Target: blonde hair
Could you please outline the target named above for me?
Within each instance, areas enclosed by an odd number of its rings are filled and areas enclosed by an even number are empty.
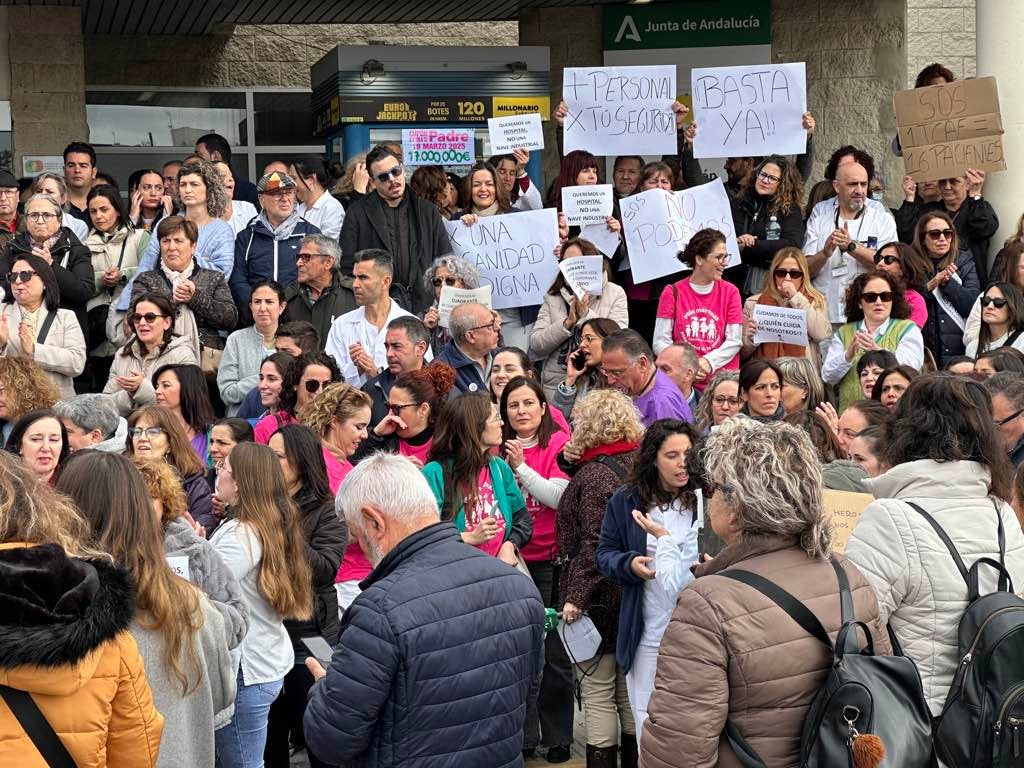
[[[815,309],[824,309],[826,305],[826,298],[813,284],[805,254],[800,248],[792,247],[785,247],[776,252],[767,273],[762,289],[762,294],[769,296],[780,306],[785,306],[786,300],[777,289],[774,272],[781,262],[788,258],[796,260],[803,275],[802,283],[800,291]]]
[[[763,423],[740,416],[729,418],[706,438],[702,453],[705,476],[720,487],[727,500],[738,507],[740,527],[745,538],[784,537],[796,539],[811,558],[826,559],[831,552],[831,530],[824,508],[822,490],[822,473],[818,454],[805,430],[783,422]]]
[[[572,412],[573,432],[568,445],[574,453],[581,454],[595,447],[620,441],[639,442],[643,435],[644,428],[638,411],[630,398],[620,391],[609,388],[593,390],[577,402]]]
[[[141,459],[137,455],[130,458],[140,473],[150,498],[161,502],[162,507],[161,524],[165,529],[171,522],[183,516],[187,509],[187,501],[179,474],[169,464]]]
[[[360,408],[372,407],[372,400],[366,393],[346,383],[338,382],[329,385],[313,400],[301,409],[297,416],[299,422],[309,427],[322,440],[326,439],[332,423],[345,421],[352,417]]]
[[[0,385],[3,389],[8,412],[7,421],[12,424],[23,415],[32,411],[52,408],[59,399],[58,390],[35,361],[26,357],[0,357]]]
[[[368,152],[361,152],[349,158],[345,165],[343,176],[336,182],[331,190],[332,193],[345,194],[354,192],[353,176],[356,164],[361,163],[365,163]]]

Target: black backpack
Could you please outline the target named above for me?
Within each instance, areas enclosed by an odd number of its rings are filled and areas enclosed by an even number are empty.
[[[919,674],[912,660],[902,656],[875,656],[869,626],[856,619],[847,574],[834,556],[831,563],[838,579],[842,622],[835,644],[817,617],[799,600],[769,580],[747,571],[729,570],[720,574],[755,588],[781,608],[806,631],[822,642],[833,656],[833,663],[806,716],[801,737],[800,768],[845,768],[853,765],[852,744],[854,737],[872,733],[880,738],[885,748],[884,765],[902,768],[928,768],[933,758],[931,722]],[[746,768],[766,768],[765,764],[745,740],[731,721],[726,721],[725,734],[740,764]],[[859,627],[867,640],[865,649],[857,648],[856,633]]]
[[[968,588],[968,605],[960,620],[958,634],[960,662],[935,729],[936,752],[942,761],[953,768],[1024,766],[1024,600],[1014,594],[1012,582],[1005,565],[1005,533],[1001,514],[997,505],[999,561],[986,557],[980,558],[968,570],[954,544],[938,522],[921,507],[908,502],[935,530],[949,551]],[[979,592],[979,568],[984,563],[1000,573],[997,591],[981,596]]]

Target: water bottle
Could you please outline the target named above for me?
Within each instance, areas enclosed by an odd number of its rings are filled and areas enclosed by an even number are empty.
[[[770,241],[780,239],[781,229],[776,216],[772,215],[770,217],[766,232],[766,239]]]

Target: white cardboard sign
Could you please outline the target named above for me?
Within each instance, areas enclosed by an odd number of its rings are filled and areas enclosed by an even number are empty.
[[[456,307],[474,303],[481,304],[489,308],[491,307],[491,285],[485,285],[475,289],[461,289],[451,286],[443,285],[437,306],[439,317],[438,324],[447,329],[451,313]]]
[[[561,191],[562,212],[565,216],[569,226],[582,226],[590,224],[603,224],[612,214],[614,203],[612,184],[598,184],[563,187]]]
[[[542,150],[544,146],[543,130],[540,113],[530,113],[504,117],[488,118],[487,122],[492,154],[509,154],[516,149],[521,149],[529,151]]]
[[[621,243],[621,232],[610,230],[605,222],[587,225],[581,228],[579,238],[591,243],[608,258],[612,258]]]
[[[186,556],[168,556],[167,561],[168,565],[172,571],[178,576],[186,580],[190,580],[189,558]]]
[[[757,323],[757,329],[754,334],[753,341],[755,345],[767,342],[787,344],[806,347],[808,343],[806,313],[804,309],[755,304],[753,311],[753,318]]]
[[[584,255],[563,259],[559,265],[560,270],[570,288],[579,300],[587,294],[597,296],[601,295],[603,289],[604,257],[600,255]]]

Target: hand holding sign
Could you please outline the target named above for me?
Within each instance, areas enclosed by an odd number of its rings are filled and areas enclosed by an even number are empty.
[[[528,150],[540,150],[544,148],[543,130],[540,113],[523,114],[505,117],[489,118],[487,122],[492,154],[508,154],[517,149]]]
[[[437,322],[442,328],[447,328],[452,310],[457,307],[466,304],[481,304],[489,308],[491,307],[491,285],[485,285],[475,289],[461,289],[450,286],[443,285],[441,291],[436,312],[438,317]]]

